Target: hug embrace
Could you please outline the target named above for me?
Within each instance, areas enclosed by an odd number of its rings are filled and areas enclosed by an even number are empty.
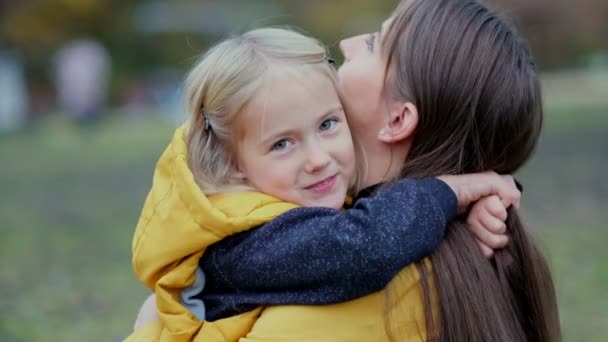
[[[193,67],[184,83],[188,121],[179,128],[158,162],[151,190],[147,198],[133,240],[133,267],[139,279],[154,292],[141,309],[131,341],[558,341],[561,335],[553,281],[545,261],[518,214],[520,191],[511,176],[530,158],[538,142],[543,119],[541,91],[535,64],[525,43],[510,24],[478,0],[403,0],[375,32],[345,39],[339,44],[345,62],[336,70],[324,47],[313,38],[283,28],[263,28],[230,37],[210,48]]]

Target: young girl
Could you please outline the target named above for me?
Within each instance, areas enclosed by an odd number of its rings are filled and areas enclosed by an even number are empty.
[[[347,193],[356,183],[355,150],[336,88],[335,72],[323,47],[314,40],[291,31],[279,29],[259,29],[224,41],[209,50],[191,72],[186,82],[188,110],[192,117],[186,128],[180,128],[158,163],[153,186],[143,209],[133,243],[133,264],[137,276],[155,292],[162,325],[152,323],[137,331],[131,339],[210,340],[235,340],[246,332],[261,310],[258,304],[344,301],[382,289],[400,269],[430,253],[439,243],[446,224],[462,208],[486,195],[498,193],[506,206],[518,201],[519,193],[507,179],[494,174],[487,174],[400,181],[386,187],[370,198],[355,199],[351,209],[340,211]],[[256,227],[261,239],[271,238],[290,242],[288,247],[274,252],[285,260],[285,267],[264,267],[264,255],[258,255],[255,269],[225,269],[213,266],[214,260],[200,259],[207,248],[227,237]],[[232,246],[217,244],[214,255]],[[239,306],[232,303],[235,290],[239,295]],[[308,260],[295,268],[293,260]],[[248,311],[228,320],[218,319]],[[190,297],[190,290],[205,303]],[[200,261],[206,274],[197,270]],[[238,234],[228,242],[238,241]],[[239,255],[232,249],[230,255]]]

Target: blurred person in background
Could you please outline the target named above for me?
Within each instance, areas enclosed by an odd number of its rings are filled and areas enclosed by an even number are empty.
[[[23,65],[17,53],[13,51],[0,50],[0,133],[5,132],[13,131],[26,124],[28,107],[27,102],[28,101],[27,90],[24,75]]]
[[[82,124],[92,122],[99,118],[106,104],[109,75],[111,65],[109,56],[105,48],[98,41],[87,39],[71,41],[59,50],[55,58],[55,82],[58,105],[76,122]]]

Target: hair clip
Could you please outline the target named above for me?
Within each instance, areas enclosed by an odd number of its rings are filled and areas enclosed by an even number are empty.
[[[522,193],[523,193],[523,186],[517,179],[513,179],[517,189]]]
[[[204,107],[201,107],[201,113],[203,117],[204,125],[204,130],[207,131],[211,130],[212,128],[208,115]]]
[[[334,65],[335,65],[335,60],[328,56],[324,58],[326,59],[326,60],[329,64]]]

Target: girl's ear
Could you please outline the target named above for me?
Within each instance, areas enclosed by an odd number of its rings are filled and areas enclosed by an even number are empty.
[[[389,108],[388,119],[384,126],[380,130],[378,134],[378,139],[383,142],[388,143],[394,143],[402,141],[413,136],[418,123],[418,112],[416,106],[410,102],[399,102],[395,101]]]
[[[247,177],[245,173],[242,169],[239,162],[237,162],[234,168],[235,169],[231,176],[234,180],[243,181],[243,182],[246,181]]]
[[[244,173],[240,171],[237,171],[233,173],[232,177],[235,179],[241,180],[245,181],[247,178]]]

